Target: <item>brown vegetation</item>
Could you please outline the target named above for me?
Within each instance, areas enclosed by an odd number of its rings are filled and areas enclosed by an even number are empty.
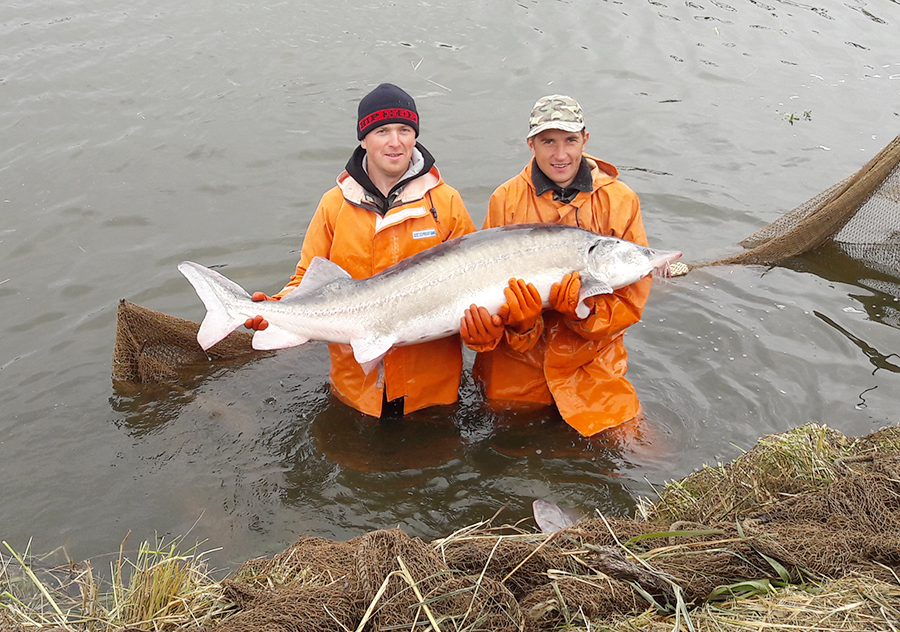
[[[705,468],[684,480],[668,484],[657,502],[642,506],[638,520],[593,517],[550,535],[511,526],[474,525],[429,544],[396,529],[371,532],[347,542],[305,537],[274,557],[250,560],[222,583],[206,578],[200,557],[144,548],[125,583],[122,559],[114,569],[111,595],[100,595],[89,566],[73,567],[70,586],[48,589],[32,572],[30,596],[14,589],[13,569],[26,576],[30,572],[24,557],[0,558],[0,577],[6,590],[1,599],[0,631],[36,627],[72,630],[177,630],[200,627],[217,632],[295,632],[337,630],[533,631],[581,627],[593,630],[757,630],[761,629],[894,630],[900,626],[900,428],[887,428],[861,439],[850,439],[835,431],[813,425],[764,438],[750,451],[728,465]],[[78,599],[61,597],[75,585]]]

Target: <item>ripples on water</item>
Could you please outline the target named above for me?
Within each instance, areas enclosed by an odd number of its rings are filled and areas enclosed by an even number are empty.
[[[116,303],[120,296],[165,313],[199,320],[203,308],[174,267],[185,258],[216,266],[249,289],[274,290],[290,276],[308,218],[350,153],[357,100],[381,80],[395,81],[415,94],[423,119],[422,138],[479,223],[493,187],[518,172],[529,156],[522,137],[531,103],[546,92],[572,93],[586,107],[591,151],[621,167],[623,179],[640,193],[651,243],[684,251],[689,262],[719,256],[751,232],[855,170],[896,135],[900,118],[900,61],[895,44],[900,4],[825,4],[779,1],[413,3],[340,2],[324,5],[191,2],[60,2],[7,2],[0,9],[0,319],[4,341],[0,355],[0,475],[5,480],[0,535],[21,547],[34,535],[36,550],[65,544],[75,558],[113,551],[129,529],[139,538],[187,533],[226,549],[216,560],[225,566],[283,546],[304,533],[344,539],[373,528],[401,525],[416,536],[437,537],[502,510],[502,520],[526,518],[533,498],[547,498],[585,513],[629,514],[637,497],[704,464],[731,459],[763,435],[815,421],[858,435],[894,420],[898,389],[898,283],[833,252],[789,267],[707,269],[655,286],[643,320],[629,331],[630,371],[648,415],[644,424],[589,441],[574,437],[554,414],[493,412],[481,402],[468,376],[460,405],[376,423],[335,402],[326,389],[327,351],[315,343],[239,367],[215,369],[191,388],[114,392],[109,380]]]

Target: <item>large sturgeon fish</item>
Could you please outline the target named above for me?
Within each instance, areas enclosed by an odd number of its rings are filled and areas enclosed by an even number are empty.
[[[486,307],[493,315],[506,300],[503,291],[511,278],[521,278],[535,285],[547,307],[551,286],[573,270],[580,273],[582,283],[576,315],[586,317],[589,309],[583,301],[588,297],[611,292],[639,280],[656,269],[667,270],[668,263],[682,256],[680,252],[655,250],[572,226],[545,224],[521,224],[479,231],[436,245],[365,279],[354,279],[338,265],[319,256],[313,259],[300,285],[279,301],[253,302],[247,292],[226,277],[197,263],[185,261],[177,267],[193,286],[208,310],[196,338],[203,349],[208,349],[253,316],[260,315],[270,323],[267,329],[254,333],[252,346],[260,350],[284,348],[315,340],[351,344],[355,358],[366,372],[370,372],[393,346],[414,344],[458,333],[463,311],[472,304]]]

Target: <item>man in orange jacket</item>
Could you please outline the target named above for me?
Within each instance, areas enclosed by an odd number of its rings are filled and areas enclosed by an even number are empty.
[[[401,88],[385,82],[374,89],[359,102],[357,135],[360,142],[337,181],[337,185],[324,194],[307,230],[296,271],[285,287],[271,298],[258,291],[253,300],[278,300],[299,285],[313,257],[325,257],[345,269],[354,278],[365,278],[441,242],[472,232],[476,229],[457,191],[444,183],[430,153],[418,142],[419,118],[414,100]],[[355,360],[350,345],[328,344],[331,357],[330,381],[332,392],[343,402],[364,413],[377,417],[387,408],[391,414],[408,413],[431,405],[451,404],[457,400],[462,364],[460,338],[453,336],[415,345],[392,348],[376,369],[367,375]],[[260,316],[247,320],[247,328],[264,329],[268,324]]]
[[[609,294],[586,299],[591,313],[583,320],[574,315],[581,283],[577,272],[554,284],[549,301],[552,310],[541,312],[540,299],[534,287],[519,280],[519,291],[507,290],[510,309],[492,317],[484,307],[471,306],[460,325],[463,342],[478,352],[473,373],[483,387],[486,397],[499,403],[556,404],[563,419],[586,437],[634,418],[642,411],[633,387],[625,377],[628,359],[623,339],[626,328],[639,320],[652,283],[649,277]],[[549,95],[535,102],[526,141],[534,157],[522,172],[499,187],[492,195],[483,228],[530,222],[564,223],[647,246],[637,195],[619,179],[616,167],[583,152],[589,137],[580,105],[568,96]],[[516,325],[509,325],[509,310],[518,313]]]

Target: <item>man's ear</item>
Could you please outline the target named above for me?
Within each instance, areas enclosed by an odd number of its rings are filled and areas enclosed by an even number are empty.
[[[534,154],[533,138],[528,138],[527,137],[526,142],[529,148],[532,152]]]

